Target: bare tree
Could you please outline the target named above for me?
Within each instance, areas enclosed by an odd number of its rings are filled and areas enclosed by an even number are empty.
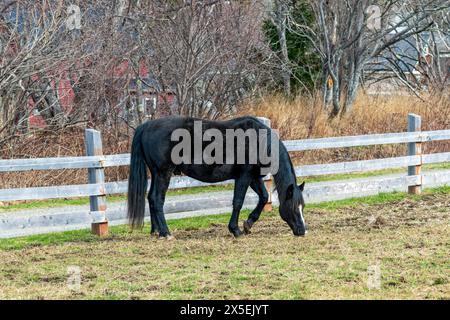
[[[234,111],[239,102],[250,96],[255,88],[268,74],[264,67],[268,51],[260,28],[263,11],[257,1],[243,4],[237,1],[193,1],[189,3],[178,1],[171,3],[154,1],[146,10],[151,12],[149,16],[140,17],[136,28],[139,32],[139,48],[141,57],[145,60],[157,82],[161,91],[174,90],[176,102],[171,109],[171,113],[208,117],[214,118]]]
[[[447,7],[447,10],[438,11],[428,17],[430,26],[426,31],[419,33],[413,35],[384,50],[379,56],[370,63],[370,67],[365,72],[364,78],[369,87],[385,87],[386,83],[394,86],[399,90],[407,91],[411,92],[421,99],[423,94],[429,92],[440,94],[445,92],[450,82],[449,76],[450,58],[446,56],[450,53],[450,30],[448,18],[450,16],[450,12]]]
[[[300,33],[311,40],[322,60],[323,67],[322,78],[325,108],[331,105],[331,116],[337,116],[341,111],[345,113],[351,110],[361,82],[364,68],[375,58],[401,41],[429,29],[433,24],[429,18],[434,14],[443,10],[448,10],[450,4],[445,0],[394,0],[382,1],[354,0],[336,1],[318,0],[309,2],[315,16],[315,24],[310,26],[299,23],[291,23],[289,27],[296,32]]]
[[[286,33],[288,29],[288,20],[291,12],[292,2],[289,0],[273,0],[273,9],[271,12],[270,16],[272,24],[276,27],[280,50],[279,56],[281,64],[281,74],[283,82],[283,86],[285,95],[288,96],[291,94],[291,79],[292,71],[290,66],[290,62],[288,54],[288,48],[287,44]]]
[[[67,15],[62,1],[2,1],[0,5],[0,116],[0,141],[4,141],[28,130],[28,118],[36,109],[50,126],[62,126],[67,122],[66,115],[61,105],[61,99],[57,93],[63,70],[71,67],[83,56],[75,55],[74,46],[64,31],[67,21]]]
[[[100,124],[117,125],[123,116],[124,105],[130,97],[127,91],[131,77],[135,77],[132,62],[137,51],[133,33],[122,17],[131,2],[122,0],[106,1],[84,1],[77,4],[67,0],[49,1],[0,1],[0,46],[1,54],[0,65],[0,112],[1,118],[0,131],[4,140],[27,132],[30,116],[37,114],[45,120],[46,130],[59,128],[85,121]],[[62,101],[66,101],[66,106],[62,106]],[[75,95],[68,98],[64,95]]]
[[[46,0],[37,2],[29,0],[8,1],[0,0],[0,109],[1,121],[0,126],[1,142],[28,131],[28,121],[33,114],[41,116],[46,123],[46,129],[57,128],[84,122],[118,128],[125,122],[132,126],[144,121],[147,115],[144,88],[154,90],[158,100],[170,91],[175,98],[175,103],[169,107],[171,113],[201,116],[214,118],[234,111],[241,102],[257,93],[259,86],[270,83],[271,73],[267,62],[271,53],[265,43],[260,27],[264,10],[258,1],[247,2],[214,0],[206,1],[178,1],[88,0],[84,1]]]
[[[433,23],[428,32],[416,35],[416,46],[420,52],[416,68],[420,75],[420,82],[425,85],[428,90],[435,93],[442,93],[447,89],[450,82],[450,10],[448,9],[436,13],[428,19]],[[442,54],[447,55],[442,57]]]

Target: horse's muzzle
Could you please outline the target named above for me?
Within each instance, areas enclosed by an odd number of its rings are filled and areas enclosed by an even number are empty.
[[[297,236],[305,236],[307,233],[307,229],[305,228],[297,228],[299,229],[295,229],[293,232],[294,235]]]

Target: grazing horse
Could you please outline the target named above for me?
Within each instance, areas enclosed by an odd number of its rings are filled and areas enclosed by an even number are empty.
[[[251,129],[261,132],[267,132],[268,142],[264,144],[259,142],[258,147],[266,148],[267,154],[278,157],[278,169],[270,174],[273,175],[280,203],[279,211],[281,218],[289,225],[295,236],[303,236],[306,232],[306,226],[303,216],[304,201],[302,193],[304,187],[304,183],[298,186],[293,166],[286,148],[273,132],[256,118],[247,116],[225,121],[215,121],[203,120],[190,117],[167,117],[149,121],[141,125],[136,129],[132,144],[128,191],[128,216],[129,224],[134,228],[139,228],[143,226],[145,207],[145,195],[147,188],[147,166],[151,173],[151,186],[148,195],[151,223],[151,234],[157,234],[161,237],[170,237],[163,210],[165,198],[172,174],[182,174],[204,182],[219,182],[231,179],[235,180],[232,214],[228,226],[229,231],[236,237],[243,234],[238,225],[239,214],[243,204],[249,186],[258,194],[259,200],[257,205],[243,225],[245,233],[249,233],[253,225],[259,218],[264,206],[268,200],[268,196],[263,179],[266,174],[261,171],[268,164],[262,162],[259,155],[256,162],[250,163],[249,158],[256,155],[250,151],[249,139],[245,139],[244,150],[246,154],[244,163],[238,161],[238,146],[234,145],[231,154],[231,161],[227,158],[226,163],[218,163],[206,164],[205,162],[185,161],[181,163],[174,161],[172,151],[177,143],[173,137],[173,132],[180,128],[194,137],[196,124],[201,123],[201,134],[211,129],[225,136],[229,130],[240,130],[246,132]],[[192,160],[195,156],[188,152],[184,155],[186,159]],[[277,148],[273,147],[273,136],[276,140]],[[201,145],[203,151],[206,142],[202,140]],[[194,141],[189,144],[195,149]],[[225,150],[228,154],[231,150]]]

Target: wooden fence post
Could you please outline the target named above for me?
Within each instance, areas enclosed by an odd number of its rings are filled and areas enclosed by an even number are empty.
[[[269,174],[263,178],[265,186],[269,196],[268,201],[264,207],[263,211],[268,212],[272,211],[272,176],[273,175]],[[263,117],[257,117],[257,119],[270,128],[271,128],[271,123],[270,119]]]
[[[422,180],[421,172],[422,166],[421,164],[414,166],[408,166],[408,175],[413,176],[420,175],[420,181],[418,185],[408,186],[408,193],[413,194],[421,194]],[[421,117],[415,114],[410,113],[412,114],[408,114],[408,132],[416,132],[421,131]],[[420,156],[422,155],[422,142],[412,142],[408,144],[408,155],[411,156],[417,155]]]
[[[88,168],[88,182],[91,184],[101,184],[102,195],[90,196],[90,213],[92,217],[91,232],[99,236],[106,236],[108,233],[108,222],[106,218],[106,200],[105,179],[104,168]],[[86,156],[103,156],[101,133],[99,131],[92,129],[85,129],[85,138]]]

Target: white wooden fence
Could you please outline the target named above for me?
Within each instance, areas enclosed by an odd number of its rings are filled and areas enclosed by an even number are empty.
[[[78,197],[89,196],[91,209],[93,232],[100,235],[107,232],[106,205],[106,194],[121,194],[127,192],[127,181],[105,183],[104,169],[109,167],[130,165],[130,154],[102,155],[101,133],[92,129],[87,129],[85,134],[86,142],[86,156],[76,157],[68,157],[0,160],[0,172],[45,170],[80,169],[88,169],[88,184],[14,189],[0,189],[0,201],[31,200]],[[426,131],[420,131],[421,118],[411,113],[408,117],[408,132],[339,137],[283,141],[289,152],[336,148],[408,143],[408,155],[400,157],[391,158],[299,166],[295,168],[296,175],[300,177],[335,174],[343,174],[397,168],[408,167],[408,174],[402,178],[404,185],[408,187],[410,193],[419,193],[422,185],[421,166],[426,164],[450,162],[450,152],[446,152],[434,154],[422,154],[422,144],[429,141],[450,140],[450,130]],[[205,183],[186,177],[173,177],[169,188],[174,189],[204,186],[214,184]],[[270,123],[268,119],[260,119],[266,123]],[[226,184],[233,181],[225,181],[218,184]]]

